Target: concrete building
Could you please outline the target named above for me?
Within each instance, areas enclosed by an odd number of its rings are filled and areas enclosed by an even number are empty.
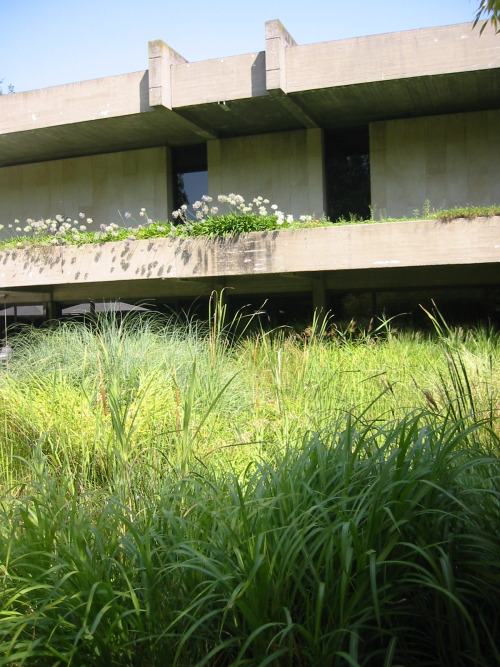
[[[265,51],[190,64],[162,41],[149,42],[149,70],[0,97],[0,224],[35,217],[84,213],[99,223],[119,222],[126,211],[136,214],[144,206],[151,218],[166,219],[179,202],[179,184],[191,200],[201,195],[235,192],[250,198],[261,195],[275,201],[286,213],[344,216],[406,217],[426,208],[500,204],[500,39],[489,26],[481,34],[470,23],[299,46],[278,20],[265,23]],[[47,302],[50,313],[69,303],[93,299],[188,299],[221,286],[234,287],[234,295],[308,294],[322,308],[335,303],[336,295],[354,292],[370,294],[369,301],[384,291],[473,288],[496,304],[498,284],[498,220],[493,220],[478,233],[468,224],[451,244],[463,249],[448,258],[449,238],[441,228],[425,241],[442,249],[439,257],[422,245],[422,229],[406,227],[396,233],[381,224],[367,247],[365,226],[351,228],[347,256],[351,263],[339,265],[336,248],[326,241],[327,260],[281,264],[279,269],[224,271],[222,266],[185,275],[137,277],[107,273],[111,267],[99,260],[97,272],[81,272],[61,282],[46,272],[22,276],[22,268],[5,269],[0,278],[5,303]],[[403,260],[393,256],[403,238],[415,252]],[[393,249],[391,257],[373,255],[384,247]]]

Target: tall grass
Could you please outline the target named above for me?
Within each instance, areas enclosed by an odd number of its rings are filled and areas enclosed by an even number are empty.
[[[362,341],[328,336],[329,322],[316,320],[307,336],[298,337],[279,331],[235,338],[221,301],[216,303],[208,326],[146,318],[121,321],[108,316],[83,324],[62,324],[49,331],[27,330],[15,343],[16,354],[1,372],[0,496],[0,665],[491,665],[500,662],[500,587],[499,344],[495,333],[450,331],[437,317],[438,340],[418,336],[366,335]]]

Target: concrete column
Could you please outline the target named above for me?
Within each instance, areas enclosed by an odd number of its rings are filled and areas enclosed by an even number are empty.
[[[208,189],[209,193],[212,197],[216,197],[222,193],[226,193],[226,187],[222,180],[222,141],[217,139],[216,140],[207,141],[207,153],[208,175]]]
[[[172,110],[172,99],[171,66],[188,62],[183,57],[161,40],[155,40],[148,43],[149,63],[149,103],[151,107],[162,106]]]
[[[57,319],[61,314],[61,309],[60,305],[55,302],[51,299],[44,303],[45,315],[45,321],[49,321]]]
[[[325,213],[326,207],[325,174],[324,145],[324,131],[320,128],[306,129],[307,172],[307,177],[309,204],[308,213],[320,217]]]
[[[286,30],[283,25],[279,20],[272,20],[265,23],[266,57],[266,87],[269,92],[278,91],[287,92],[286,79],[286,72],[285,49],[292,46],[296,46],[296,42]]]
[[[325,316],[327,308],[326,299],[326,295],[325,282],[323,277],[319,278],[314,278],[312,281],[312,291],[313,311],[316,311],[317,314]]]
[[[165,147],[166,152],[165,156],[166,172],[165,184],[167,212],[166,215],[167,220],[171,220],[175,205],[174,202],[174,196],[175,188],[173,167],[172,152],[169,146]]]

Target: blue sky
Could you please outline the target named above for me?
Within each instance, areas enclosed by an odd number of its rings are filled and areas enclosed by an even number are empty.
[[[215,0],[211,2],[198,0],[9,0],[0,0],[0,78],[4,78],[3,89],[12,82],[16,92],[147,69],[147,41],[160,38],[190,61],[194,61],[260,51],[264,49],[264,22],[278,17],[299,45],[364,35],[467,22],[472,22],[480,0],[302,0],[245,0]]]

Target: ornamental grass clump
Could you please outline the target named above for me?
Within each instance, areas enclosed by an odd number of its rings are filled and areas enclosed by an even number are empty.
[[[46,330],[25,329],[13,340],[14,355],[0,374],[0,665],[287,665],[435,665],[489,667],[500,662],[500,543],[499,338],[494,332],[447,330],[436,312],[431,314],[438,324],[436,338],[394,334],[391,326],[386,335],[353,340],[329,334],[331,323],[316,319],[305,337],[282,330],[239,336],[248,320],[227,321],[224,300],[213,297],[208,322],[101,314],[83,323],[65,322]]]
[[[400,421],[374,422],[352,416],[333,422],[327,431],[309,433],[274,458],[254,462],[241,477],[208,468],[191,477],[162,476],[137,506],[107,489],[82,495],[67,464],[59,474],[37,447],[29,466],[31,482],[19,498],[4,499],[0,511],[0,555],[3,563],[0,664],[149,665],[240,665],[251,664],[366,665],[433,664],[459,666],[496,664],[500,655],[498,607],[500,492],[500,462],[474,439],[475,429],[419,410]],[[132,479],[124,468],[124,486]]]

